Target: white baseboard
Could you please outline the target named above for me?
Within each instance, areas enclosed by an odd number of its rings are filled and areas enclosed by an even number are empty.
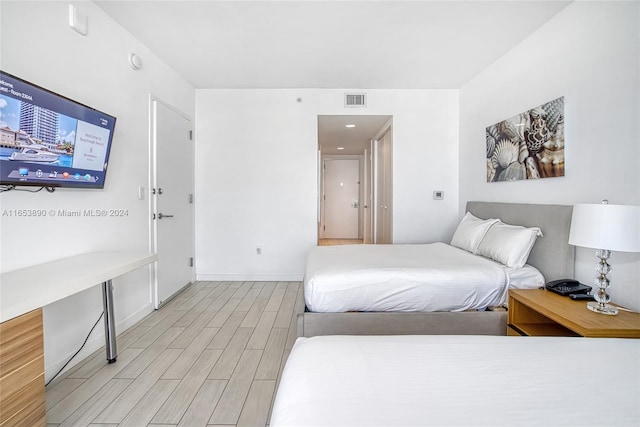
[[[72,368],[96,351],[105,346],[104,320],[102,318],[81,352],[66,366],[64,370],[60,375]],[[116,324],[116,334],[118,336],[137,323],[153,311],[153,305],[149,303],[136,312]],[[78,350],[75,348],[61,359],[50,364],[45,369],[45,382],[48,382],[51,377],[56,374],[73,355]],[[105,364],[106,362],[106,351],[105,353]]]
[[[119,335],[140,321],[149,314],[154,311],[153,305],[150,302],[139,310],[131,315],[125,319],[116,324],[117,330],[116,328],[117,335]]]
[[[290,273],[288,274],[196,274],[197,281],[303,281],[303,273]]]

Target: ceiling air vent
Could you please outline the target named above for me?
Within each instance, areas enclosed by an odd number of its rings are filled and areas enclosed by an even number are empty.
[[[366,93],[346,93],[345,96],[345,107],[366,107]]]

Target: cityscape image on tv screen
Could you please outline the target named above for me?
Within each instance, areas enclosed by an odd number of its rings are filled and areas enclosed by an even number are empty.
[[[109,154],[116,118],[44,89],[4,72],[0,72],[0,184],[103,188],[106,174]]]

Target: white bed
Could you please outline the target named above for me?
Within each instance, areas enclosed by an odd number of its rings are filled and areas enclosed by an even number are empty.
[[[528,265],[518,268],[511,268],[486,258],[444,243],[418,245],[363,245],[321,246],[313,248],[308,256],[304,284],[305,303],[308,310],[314,312],[337,312],[360,311],[375,312],[448,311],[483,310],[491,306],[499,306],[506,302],[507,289],[512,288],[538,288],[545,283],[544,277],[537,269]]]
[[[640,340],[623,339],[465,336],[405,336],[327,336],[298,339],[289,356],[278,388],[270,421],[271,427],[294,426],[426,426],[458,425],[623,426],[639,426],[640,420]]]
[[[508,287],[539,287],[544,281],[573,277],[574,247],[568,244],[572,206],[484,202],[469,201],[465,210],[480,220],[501,219],[500,231],[510,224],[538,230],[537,236],[528,251],[514,250],[518,255],[511,258],[510,246],[504,242],[520,242],[520,239],[503,238],[494,223],[484,236],[474,240],[475,233],[467,233],[468,253],[474,257],[485,257],[509,266],[515,258],[520,270],[493,270],[481,279],[478,274],[458,271],[465,280],[472,276],[470,281],[458,280],[456,287],[444,285],[438,278],[428,286],[418,286],[415,277],[401,283],[399,292],[387,286],[386,280],[397,274],[413,273],[416,260],[410,261],[405,256],[386,255],[383,251],[405,251],[411,245],[360,245],[349,248],[333,247],[326,251],[321,248],[313,249],[308,261],[304,282],[305,311],[298,315],[298,336],[307,337],[322,335],[410,335],[418,334],[463,335],[506,335],[506,311],[482,311],[485,307],[502,304]],[[431,263],[431,270],[444,263],[437,254],[430,253],[424,256],[424,261]],[[386,264],[386,270],[378,268],[380,262],[387,262],[392,258],[399,260],[403,269]],[[543,280],[536,273],[529,283],[531,267],[524,267],[525,263],[542,273]],[[455,240],[463,221],[461,221],[451,242],[453,246],[460,247]],[[491,275],[496,279],[490,289],[485,286]],[[485,259],[483,264],[485,268],[493,263]],[[324,291],[319,285],[320,281],[327,286]],[[482,288],[477,288],[478,280],[482,280]],[[380,291],[376,297],[370,290]],[[345,254],[341,251],[362,253]],[[344,297],[349,297],[350,302],[344,302]],[[324,257],[330,250],[333,255]],[[454,270],[462,270],[456,264]],[[318,273],[324,267],[326,273]]]

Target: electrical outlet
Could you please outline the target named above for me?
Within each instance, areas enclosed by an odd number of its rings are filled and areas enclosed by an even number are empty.
[[[141,186],[139,186],[138,189],[138,199],[140,200],[144,200],[145,196],[145,187]]]
[[[444,191],[440,190],[438,190],[433,192],[433,199],[436,200],[440,200],[444,199]]]
[[[257,245],[256,248],[256,255],[262,255],[262,251],[263,249],[261,245]]]

